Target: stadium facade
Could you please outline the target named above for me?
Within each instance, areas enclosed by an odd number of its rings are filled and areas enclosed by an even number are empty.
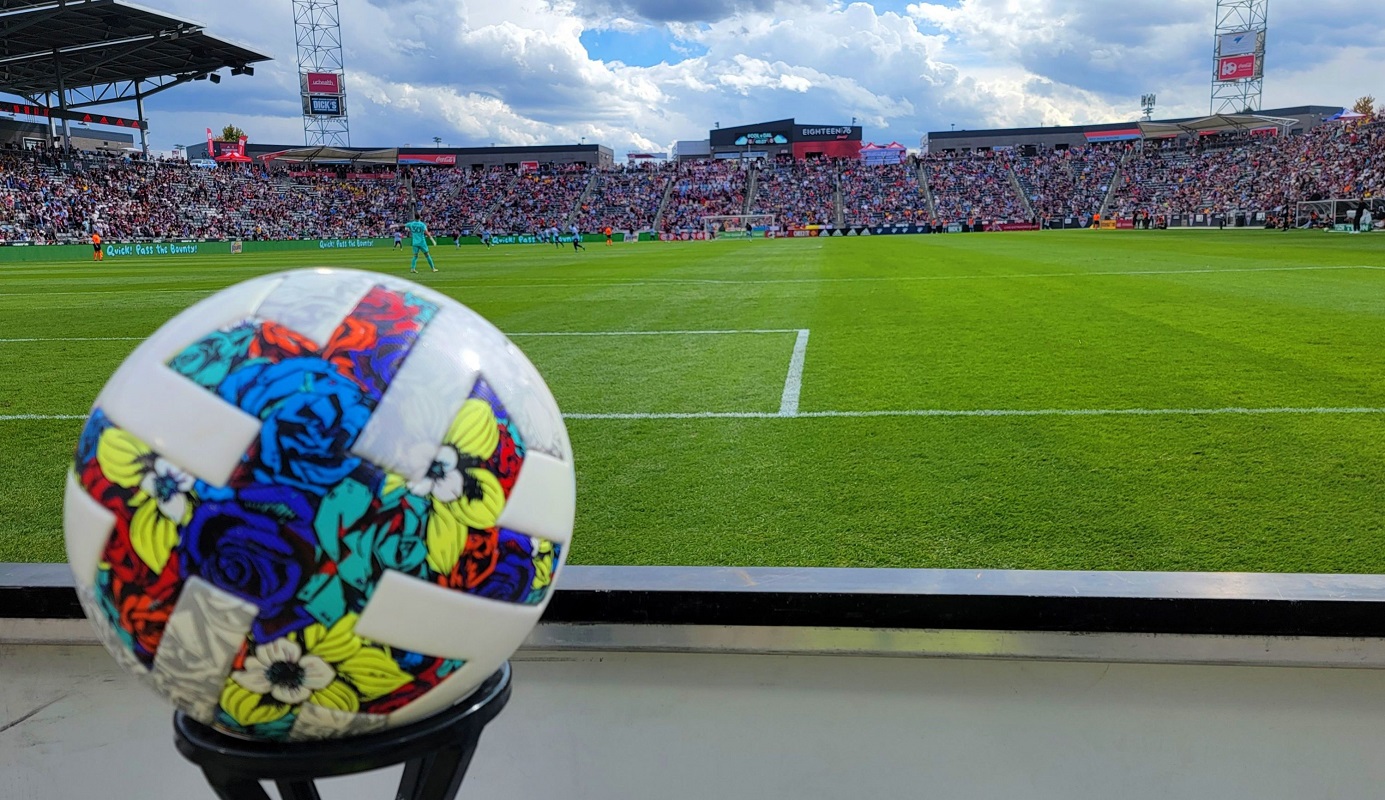
[[[71,146],[79,150],[97,152],[130,153],[136,148],[134,134],[86,126],[80,123],[69,128]],[[0,148],[42,149],[49,144],[51,135],[47,123],[24,122],[0,117]]]
[[[1088,145],[1143,138],[1139,121],[1133,121],[1090,125],[937,131],[927,133],[922,145],[923,151],[934,153],[986,151],[1012,148],[1045,151],[1069,149]],[[1289,129],[1289,134],[1302,134],[1319,125],[1342,110],[1341,106],[1306,105],[1258,111],[1256,115],[1296,119],[1297,123]],[[1166,123],[1187,122],[1195,118],[1181,118],[1158,121]]]
[[[862,127],[855,125],[817,124],[800,123],[789,118],[726,128],[717,127],[709,131],[706,140],[681,140],[675,144],[674,157],[680,161],[709,158],[720,159],[770,159],[786,155],[800,160],[817,157],[838,158],[858,158],[862,147]]]

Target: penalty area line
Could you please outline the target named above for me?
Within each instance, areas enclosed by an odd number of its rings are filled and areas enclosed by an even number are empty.
[[[794,416],[798,414],[806,351],[810,331],[806,329],[799,329],[797,334],[781,398],[780,416]]]

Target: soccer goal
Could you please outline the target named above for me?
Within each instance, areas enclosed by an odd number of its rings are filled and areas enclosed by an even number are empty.
[[[702,217],[707,239],[725,239],[765,237],[769,231],[777,230],[776,216],[772,214],[742,214],[738,215],[715,215]]]

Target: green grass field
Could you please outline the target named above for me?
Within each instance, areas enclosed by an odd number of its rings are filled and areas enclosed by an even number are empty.
[[[1266,232],[1081,232],[593,246],[584,254],[539,245],[438,250],[441,273],[419,278],[469,305],[509,332],[543,372],[566,414],[578,461],[578,518],[573,563],[1338,572],[1385,572],[1385,237]],[[0,561],[62,561],[60,488],[81,421],[94,396],[135,343],[194,300],[258,273],[325,264],[403,273],[408,260],[388,250],[321,253],[0,265]],[[631,332],[632,336],[523,336],[519,333]],[[780,412],[794,388],[800,388],[797,416]],[[801,376],[790,365],[807,330]]]

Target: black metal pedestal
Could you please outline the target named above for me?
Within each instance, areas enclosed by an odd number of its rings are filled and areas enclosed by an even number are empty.
[[[270,800],[260,781],[274,781],[283,800],[321,800],[313,779],[359,773],[403,763],[406,767],[395,800],[454,800],[484,728],[505,707],[511,692],[511,671],[508,662],[469,697],[445,711],[424,720],[371,735],[342,740],[282,743],[247,740],[221,733],[178,712],[174,716],[175,745],[182,755],[201,768],[220,800]]]

